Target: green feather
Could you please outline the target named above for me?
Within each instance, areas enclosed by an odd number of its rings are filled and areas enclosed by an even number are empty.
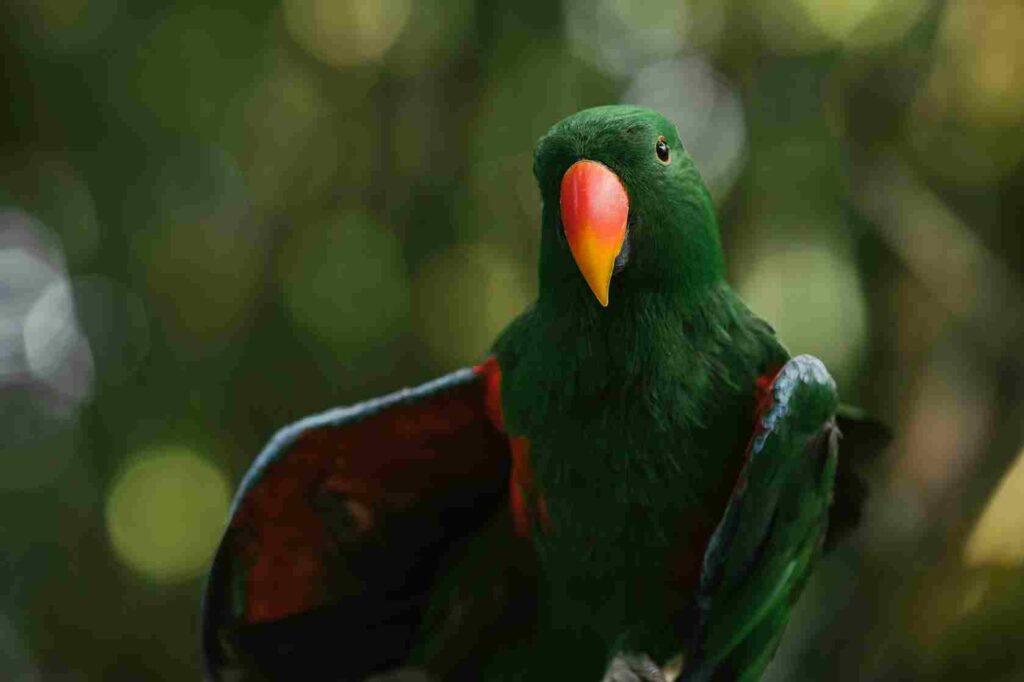
[[[482,396],[492,375],[469,369],[421,389],[300,423],[273,441],[245,481],[256,496],[239,506],[211,576],[205,625],[208,658],[214,675],[229,668],[221,637],[227,633],[267,670],[298,669],[335,656],[333,633],[321,631],[326,616],[366,644],[347,654],[348,675],[359,676],[388,664],[417,664],[446,680],[601,679],[611,659],[664,662],[683,653],[685,681],[757,680],[775,652],[796,599],[822,549],[834,489],[854,492],[837,507],[840,531],[855,520],[864,493],[861,480],[837,459],[838,422],[854,442],[884,443],[883,431],[838,409],[835,387],[821,363],[807,356],[791,359],[769,325],[755,317],[728,285],[713,203],[674,126],[656,112],[626,105],[584,110],[558,123],[538,142],[533,163],[542,201],[538,300],[503,332],[493,347],[501,372],[501,404],[507,435],[526,437],[533,474],[531,495],[542,497],[547,515],[535,514],[530,538],[517,537],[501,492],[508,483],[507,444]],[[619,177],[630,199],[625,249],[616,260],[607,307],[601,307],[582,276],[563,235],[559,187],[567,169],[582,158],[599,162]],[[302,556],[279,551],[256,586],[256,607],[274,606],[277,586],[292,587],[279,619],[250,623],[232,617],[229,573],[239,555],[251,564],[265,545],[272,549],[294,543]],[[398,514],[376,496],[369,528],[346,541],[345,485],[413,487],[416,505]],[[460,495],[450,498],[417,484],[434,476]],[[401,474],[412,461],[424,469],[416,482]],[[462,416],[454,427],[435,411],[450,409]],[[670,148],[669,162],[655,151],[662,139]],[[471,481],[465,466],[492,473]],[[279,509],[282,494],[290,495],[291,509]],[[293,576],[295,565],[312,575]]]
[[[507,329],[495,346],[503,372],[503,404],[509,430],[530,440],[538,493],[548,501],[550,530],[535,536],[545,591],[540,627],[549,641],[561,640],[564,649],[604,650],[609,657],[624,648],[636,648],[664,661],[682,648],[684,635],[676,623],[693,595],[681,592],[666,579],[678,558],[700,561],[706,538],[699,528],[716,526],[741,466],[754,418],[754,388],[758,377],[789,359],[771,329],[748,310],[724,280],[724,262],[711,200],[674,127],[654,111],[618,106],[585,110],[557,124],[537,145],[534,168],[543,198],[539,300]],[[609,307],[601,308],[579,274],[561,231],[558,189],[563,172],[580,157],[600,161],[622,178],[630,197],[630,261],[612,280]],[[672,149],[672,164],[660,164],[654,153],[657,137],[664,136]]]
[[[761,419],[761,432],[754,440],[738,487],[708,550],[700,593],[702,621],[698,647],[684,679],[690,682],[698,680],[733,680],[741,673],[756,679],[775,651],[790,611],[822,548],[837,463],[838,431],[833,421],[837,405],[835,386],[820,362],[806,355],[789,362],[776,380],[770,408]]]

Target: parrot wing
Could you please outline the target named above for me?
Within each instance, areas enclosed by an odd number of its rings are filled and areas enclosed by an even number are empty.
[[[498,365],[492,358],[482,365],[458,371],[419,387],[307,418],[280,430],[265,448],[242,481],[207,582],[203,608],[203,648],[208,676],[218,680],[239,671],[257,671],[260,679],[314,679],[331,670],[331,679],[356,680],[406,661],[419,631],[434,582],[447,572],[446,564],[474,535],[504,533],[514,542],[513,524],[494,521],[508,514],[509,442],[501,430]]]
[[[747,458],[724,514],[706,549],[697,598],[699,621],[694,643],[680,679],[686,682],[757,680],[773,655],[789,617],[790,610],[823,546],[836,474],[839,431],[836,424],[837,398],[835,385],[822,363],[811,356],[799,356],[789,361],[776,376],[760,409],[755,433],[747,449]]]

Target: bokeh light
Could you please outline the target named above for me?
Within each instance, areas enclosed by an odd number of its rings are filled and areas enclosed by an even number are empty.
[[[1019,38],[1024,26],[1024,6],[1012,0],[978,3],[956,0],[945,8],[940,26],[935,59],[908,112],[909,143],[915,154],[931,173],[947,182],[972,187],[983,186],[1011,172],[1024,157],[1024,138],[1018,134],[1024,118],[1024,55]]]
[[[859,273],[850,256],[842,247],[826,242],[774,240],[760,249],[758,259],[746,270],[740,272],[736,282],[737,290],[753,311],[766,320],[774,327],[783,342],[793,354],[810,353],[821,358],[842,387],[858,366],[867,332],[867,306]]]
[[[313,55],[329,64],[340,67],[362,64],[380,59],[399,37],[412,11],[412,0],[379,0],[371,3],[358,0],[284,0],[284,16],[288,30],[295,40]]]
[[[112,546],[119,560],[141,576],[157,583],[181,581],[197,576],[205,569],[219,540],[230,501],[228,482],[224,472],[198,453],[185,446],[174,446],[145,451],[130,457],[112,481],[106,502],[106,524]]]
[[[574,53],[610,74],[618,76],[629,75],[648,62],[673,56],[686,47],[690,49],[712,46],[724,28],[725,14],[723,3],[700,0],[658,0],[642,3],[625,0],[563,0],[562,4],[568,41]]]
[[[29,216],[19,211],[5,209],[0,214],[0,274],[3,284],[4,295],[0,303],[0,376],[9,381],[19,378],[25,371],[23,332],[24,318],[46,288],[52,283],[60,281],[59,265],[52,264],[46,250],[46,243],[40,244],[36,237],[43,227]]]
[[[682,140],[714,198],[719,201],[726,196],[745,160],[746,144],[746,129],[742,102],[734,87],[702,57],[689,57],[684,59],[659,62],[645,67],[635,75],[622,98],[623,102],[649,107],[659,111],[677,125]]]
[[[399,242],[392,232],[364,212],[331,215],[295,229],[278,263],[285,306],[295,324],[316,336],[334,351],[352,355],[364,353],[401,331],[408,322],[409,300],[408,282]]]
[[[761,33],[775,51],[783,53],[814,52],[839,46],[860,49],[875,48],[896,42],[921,20],[930,5],[928,0],[759,0],[755,6]]]
[[[453,367],[477,362],[485,355],[501,330],[526,308],[533,299],[533,289],[518,263],[496,248],[481,244],[471,244],[448,249],[429,258],[415,274],[413,290],[415,298],[417,333],[439,366]]]
[[[91,388],[93,377],[92,358],[87,341],[78,328],[75,316],[71,289],[66,281],[52,283],[44,289],[25,316],[22,331],[25,357],[29,371],[35,379],[43,382],[78,401],[87,396]]]
[[[1011,126],[1019,124],[1024,117],[1024,51],[1021,47],[1020,32],[1024,25],[1024,6],[1013,0],[996,0],[984,3],[956,0],[947,7],[940,28],[940,49],[942,53],[933,78],[950,80],[946,85],[951,104],[965,121],[986,126]]]
[[[93,369],[88,341],[79,329],[69,282],[63,268],[63,258],[54,238],[44,225],[25,213],[12,209],[0,209],[0,301],[0,386],[6,382],[29,384],[36,383],[58,393],[61,403],[74,405],[89,397],[92,389]]]
[[[1003,477],[969,536],[964,551],[965,562],[974,565],[998,565],[1012,567],[1024,565],[1024,450],[1021,450],[1014,463]]]
[[[10,492],[37,489],[51,484],[66,470],[75,452],[78,411],[92,396],[94,375],[89,343],[80,329],[57,239],[43,224],[24,212],[9,208],[0,208],[0,413],[3,417],[5,438],[0,446],[0,489]]]

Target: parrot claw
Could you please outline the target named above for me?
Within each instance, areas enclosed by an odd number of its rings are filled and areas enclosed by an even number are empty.
[[[644,654],[619,654],[611,662],[602,682],[666,682],[666,679],[659,666],[652,661],[650,657]]]

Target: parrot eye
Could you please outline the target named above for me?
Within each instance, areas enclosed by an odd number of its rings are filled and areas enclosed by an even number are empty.
[[[663,136],[658,138],[656,145],[656,153],[658,158],[662,163],[667,164],[670,162],[670,150],[664,137]]]

